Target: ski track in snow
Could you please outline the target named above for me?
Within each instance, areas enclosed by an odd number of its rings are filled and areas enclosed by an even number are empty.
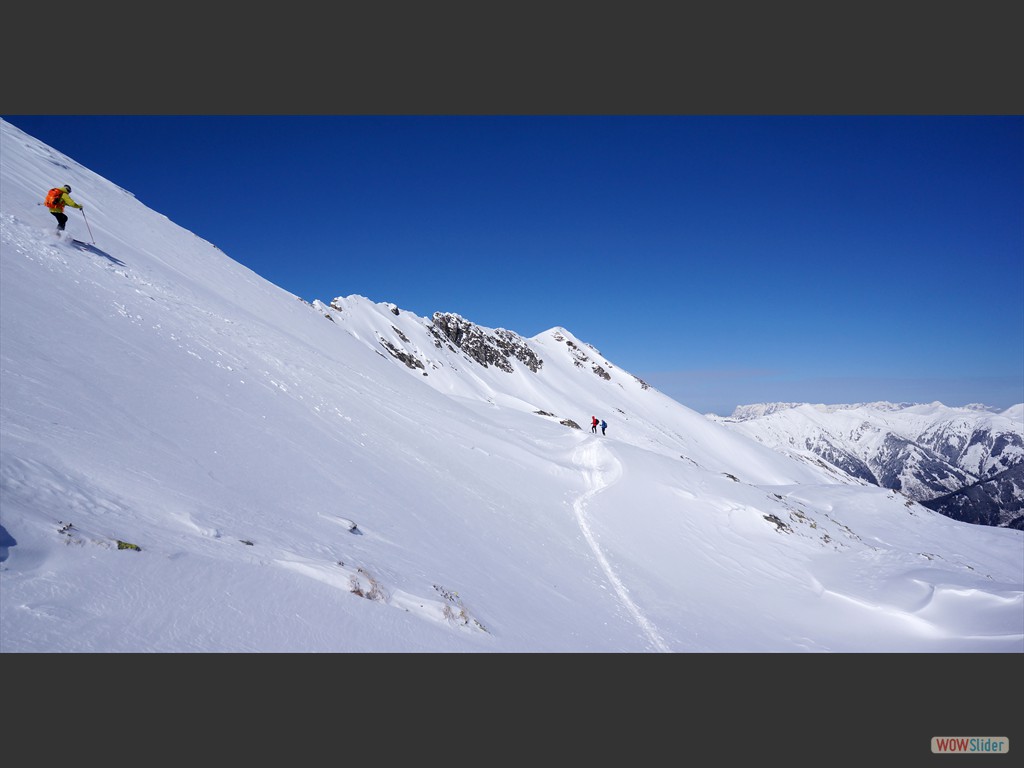
[[[606,448],[599,438],[590,438],[576,448],[573,454],[573,463],[581,469],[589,489],[573,501],[573,509],[580,529],[602,569],[611,583],[620,601],[630,613],[659,652],[668,653],[672,651],[661,637],[654,626],[630,597],[627,589],[615,573],[600,547],[591,529],[585,512],[591,498],[617,480],[621,473],[621,465],[611,452]],[[604,469],[611,464],[612,470]]]

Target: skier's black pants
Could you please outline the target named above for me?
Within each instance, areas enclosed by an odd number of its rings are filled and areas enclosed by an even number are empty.
[[[68,219],[67,215],[60,211],[54,211],[50,211],[56,218],[58,222],[58,230],[64,230],[66,223]]]

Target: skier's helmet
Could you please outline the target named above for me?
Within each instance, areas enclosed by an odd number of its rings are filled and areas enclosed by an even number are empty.
[[[69,193],[72,191],[70,186],[68,185],[64,185],[64,190],[65,190]]]

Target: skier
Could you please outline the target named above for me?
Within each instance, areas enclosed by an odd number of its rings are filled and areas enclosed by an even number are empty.
[[[607,425],[606,421],[602,419],[600,424],[602,435],[605,435],[605,431],[607,427]]]
[[[57,232],[63,232],[68,219],[67,215],[63,212],[66,204],[84,211],[84,207],[75,201],[70,196],[71,188],[68,184],[61,187],[56,187],[50,190],[45,199],[45,204],[49,211],[57,220]]]
[[[592,416],[592,433],[596,434],[599,421],[596,416]]]

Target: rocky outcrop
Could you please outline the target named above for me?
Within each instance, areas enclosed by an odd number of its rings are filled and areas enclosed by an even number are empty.
[[[439,345],[446,343],[459,350],[484,367],[492,366],[509,373],[515,372],[511,361],[516,360],[535,373],[543,366],[543,362],[519,335],[504,329],[496,329],[491,336],[480,327],[466,320],[457,314],[436,312],[433,316],[430,331]]]

